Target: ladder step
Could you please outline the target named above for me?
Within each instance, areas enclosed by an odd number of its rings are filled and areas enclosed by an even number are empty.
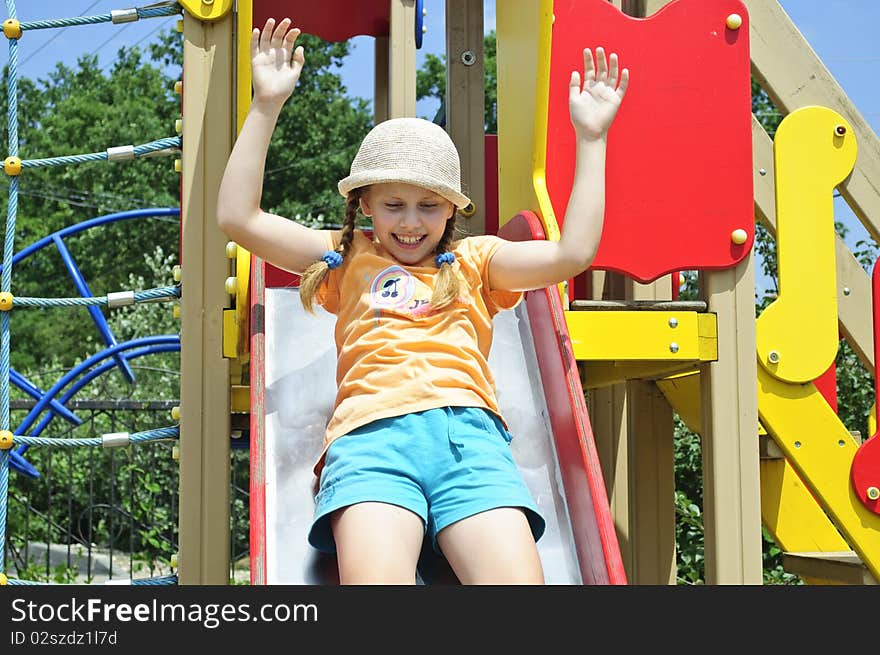
[[[877,581],[854,551],[841,551],[837,552],[783,552],[783,568],[788,572],[797,574],[803,577],[811,577],[849,585],[877,585]]]

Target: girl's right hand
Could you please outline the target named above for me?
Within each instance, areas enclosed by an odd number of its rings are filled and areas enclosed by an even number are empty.
[[[254,28],[250,43],[252,66],[252,79],[255,103],[282,104],[290,97],[299,78],[304,62],[304,53],[302,45],[294,48],[295,41],[301,32],[300,28],[290,28],[291,20],[286,17],[275,26],[275,19],[268,18],[262,30]]]

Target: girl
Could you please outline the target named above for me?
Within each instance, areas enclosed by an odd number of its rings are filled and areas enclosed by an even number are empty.
[[[309,543],[321,550],[337,553],[341,584],[414,584],[422,540],[427,535],[463,584],[542,584],[543,573],[536,545],[545,525],[510,453],[510,435],[499,411],[488,361],[494,313],[516,306],[524,291],[556,284],[586,270],[595,256],[603,224],[606,136],[628,86],[628,69],[619,70],[617,55],[584,49],[584,80],[573,70],[570,81],[569,110],[578,141],[575,176],[560,241],[509,242],[491,235],[454,240],[455,211],[470,204],[460,187],[460,161],[454,145],[442,127],[421,119],[401,118],[381,122],[366,135],[339,190],[348,200],[342,230],[316,231],[260,209],[264,165],[270,138],[283,105],[291,96],[305,61],[302,46],[294,47],[300,31],[286,18],[276,24],[274,18],[251,34],[253,100],[219,188],[218,225],[233,241],[272,264],[302,276],[300,295],[306,310],[317,303],[337,316],[338,392],[315,473],[321,478]],[[373,239],[354,227],[358,210],[372,219]]]

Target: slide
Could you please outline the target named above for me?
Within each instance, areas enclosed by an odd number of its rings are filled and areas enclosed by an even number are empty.
[[[516,309],[499,313],[494,320],[494,338],[488,361],[495,376],[500,407],[511,428],[513,454],[548,526],[538,545],[547,584],[627,584],[579,377],[558,292],[553,288],[529,292]],[[251,361],[251,576],[253,584],[338,584],[335,558],[315,551],[307,542],[317,484],[312,467],[322,448],[323,432],[334,402],[336,353],[333,338],[335,317],[319,309],[315,317],[304,312],[299,299],[296,278],[259,261],[252,267]],[[425,547],[419,565],[419,582],[426,584],[457,584],[456,579],[442,558]],[[500,235],[512,240],[544,238],[537,217],[525,211],[506,224]]]

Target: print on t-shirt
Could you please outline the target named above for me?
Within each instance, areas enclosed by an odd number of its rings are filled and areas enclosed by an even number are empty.
[[[402,267],[394,265],[381,271],[373,280],[370,287],[371,303],[371,308],[379,310],[393,310],[397,313],[413,316],[424,315],[430,311],[431,290],[428,286],[421,282]]]

